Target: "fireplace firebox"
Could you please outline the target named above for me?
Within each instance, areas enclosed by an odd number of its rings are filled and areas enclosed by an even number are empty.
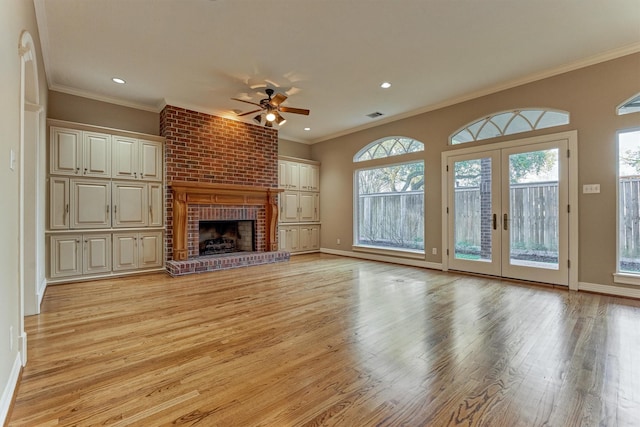
[[[251,220],[225,220],[221,221],[217,220],[199,221],[199,256],[205,256],[232,253],[235,252],[250,252],[255,251],[255,221]]]

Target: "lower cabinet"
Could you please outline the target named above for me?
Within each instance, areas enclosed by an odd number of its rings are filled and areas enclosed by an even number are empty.
[[[50,236],[50,272],[52,278],[67,277],[85,274],[93,274],[111,272],[111,234],[75,234],[69,235]]]
[[[137,232],[114,233],[113,238],[114,245],[113,252],[113,271],[122,271],[145,268],[162,267],[162,246],[163,242],[161,230],[155,232]]]
[[[279,226],[278,243],[279,241],[279,250],[287,251],[291,253],[317,251],[320,249],[320,243],[319,239],[320,233],[320,225],[316,224],[312,224],[310,225],[283,225]]]
[[[50,279],[71,278],[78,276],[103,275],[115,272],[121,272],[139,269],[159,268],[163,266],[163,231],[105,233],[61,234],[49,236],[49,252],[50,272]]]

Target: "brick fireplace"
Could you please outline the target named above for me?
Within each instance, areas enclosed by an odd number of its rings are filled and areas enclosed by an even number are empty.
[[[277,205],[278,143],[277,130],[260,126],[238,122],[203,113],[167,105],[160,114],[160,131],[165,140],[165,169],[166,177],[165,202],[166,218],[165,251],[167,268],[170,274],[175,275],[260,263],[288,260],[288,252],[277,252]],[[224,219],[255,220],[256,252],[246,253],[243,258],[233,254],[200,257],[198,250],[198,225],[200,220],[220,220]]]

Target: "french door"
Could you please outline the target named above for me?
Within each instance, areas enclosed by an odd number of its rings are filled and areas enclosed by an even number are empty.
[[[534,281],[564,285],[569,284],[568,255],[569,241],[568,148],[567,139],[552,141],[457,155],[447,155],[447,260],[449,269]]]

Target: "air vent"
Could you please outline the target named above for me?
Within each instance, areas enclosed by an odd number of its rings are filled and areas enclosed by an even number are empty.
[[[368,116],[366,117],[373,118],[371,119],[376,118],[384,115],[383,113],[379,112],[374,112],[366,115]]]

